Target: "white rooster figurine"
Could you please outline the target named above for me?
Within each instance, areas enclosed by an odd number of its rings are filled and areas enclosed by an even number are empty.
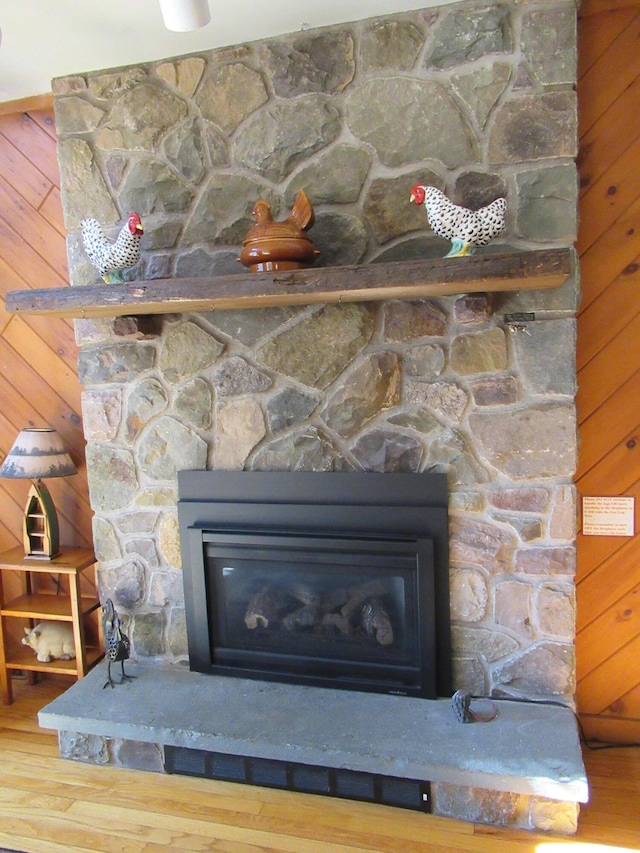
[[[140,258],[140,243],[143,232],[140,216],[134,212],[129,215],[127,222],[122,228],[115,242],[109,240],[97,220],[89,218],[81,221],[81,231],[84,248],[89,259],[99,272],[105,282],[111,284],[124,282],[123,271],[136,265]]]
[[[411,190],[410,201],[418,205],[424,204],[430,228],[438,235],[452,241],[452,248],[445,257],[455,257],[472,254],[476,246],[485,246],[496,236],[502,232],[505,226],[506,198],[498,198],[490,204],[477,210],[473,211],[453,203],[436,187],[417,184]]]

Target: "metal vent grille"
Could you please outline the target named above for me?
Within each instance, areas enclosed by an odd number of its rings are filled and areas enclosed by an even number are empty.
[[[381,800],[387,804],[412,809],[423,810],[423,797],[424,793],[420,783],[411,780],[383,777],[380,782],[382,790],[381,793]]]
[[[339,796],[351,799],[375,800],[374,785],[374,776],[370,774],[360,773],[340,770],[336,774],[336,791]]]
[[[285,763],[276,760],[252,759],[250,762],[250,772],[251,780],[254,784],[272,787],[287,788],[287,768]]]
[[[328,768],[299,765],[293,768],[292,788],[296,790],[316,793],[329,794],[331,790]]]
[[[247,774],[247,768],[245,764],[245,758],[242,756],[230,755],[215,753],[209,753],[210,772],[206,775],[218,779],[222,779],[230,781],[245,782],[250,781]]]
[[[238,782],[301,792],[378,803],[425,812],[431,812],[430,793],[430,783],[425,781],[399,778],[350,770],[307,765],[290,762],[229,754],[207,752],[180,747],[164,746],[165,772],[172,774],[198,776],[217,780]]]
[[[165,750],[165,772],[193,776],[207,776],[206,769],[206,760],[207,754],[205,751],[193,749],[178,749],[166,747]]]

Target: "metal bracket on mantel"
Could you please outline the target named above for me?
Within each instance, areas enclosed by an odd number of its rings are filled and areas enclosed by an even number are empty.
[[[573,273],[573,251],[567,248],[517,252],[473,255],[466,257],[427,259],[266,273],[242,273],[235,275],[130,282],[118,285],[96,285],[7,292],[4,309],[9,313],[40,314],[70,318],[93,318],[113,316],[178,313],[278,306],[425,298],[476,292],[512,291],[557,288]]]

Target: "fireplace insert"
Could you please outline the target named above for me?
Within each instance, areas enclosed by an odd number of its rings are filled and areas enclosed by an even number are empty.
[[[190,667],[199,672],[431,698],[451,693],[448,586],[447,499],[445,474],[377,474],[349,473],[188,471],[179,473],[179,512]]]

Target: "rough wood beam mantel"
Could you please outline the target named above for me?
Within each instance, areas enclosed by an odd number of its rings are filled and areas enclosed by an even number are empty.
[[[130,282],[122,285],[104,285],[7,292],[5,308],[10,313],[44,314],[68,318],[94,318],[112,316],[177,313],[342,302],[353,302],[445,296],[463,293],[556,288],[565,282],[572,272],[572,251],[565,248],[517,253],[474,255],[468,257],[429,259],[280,272]]]

